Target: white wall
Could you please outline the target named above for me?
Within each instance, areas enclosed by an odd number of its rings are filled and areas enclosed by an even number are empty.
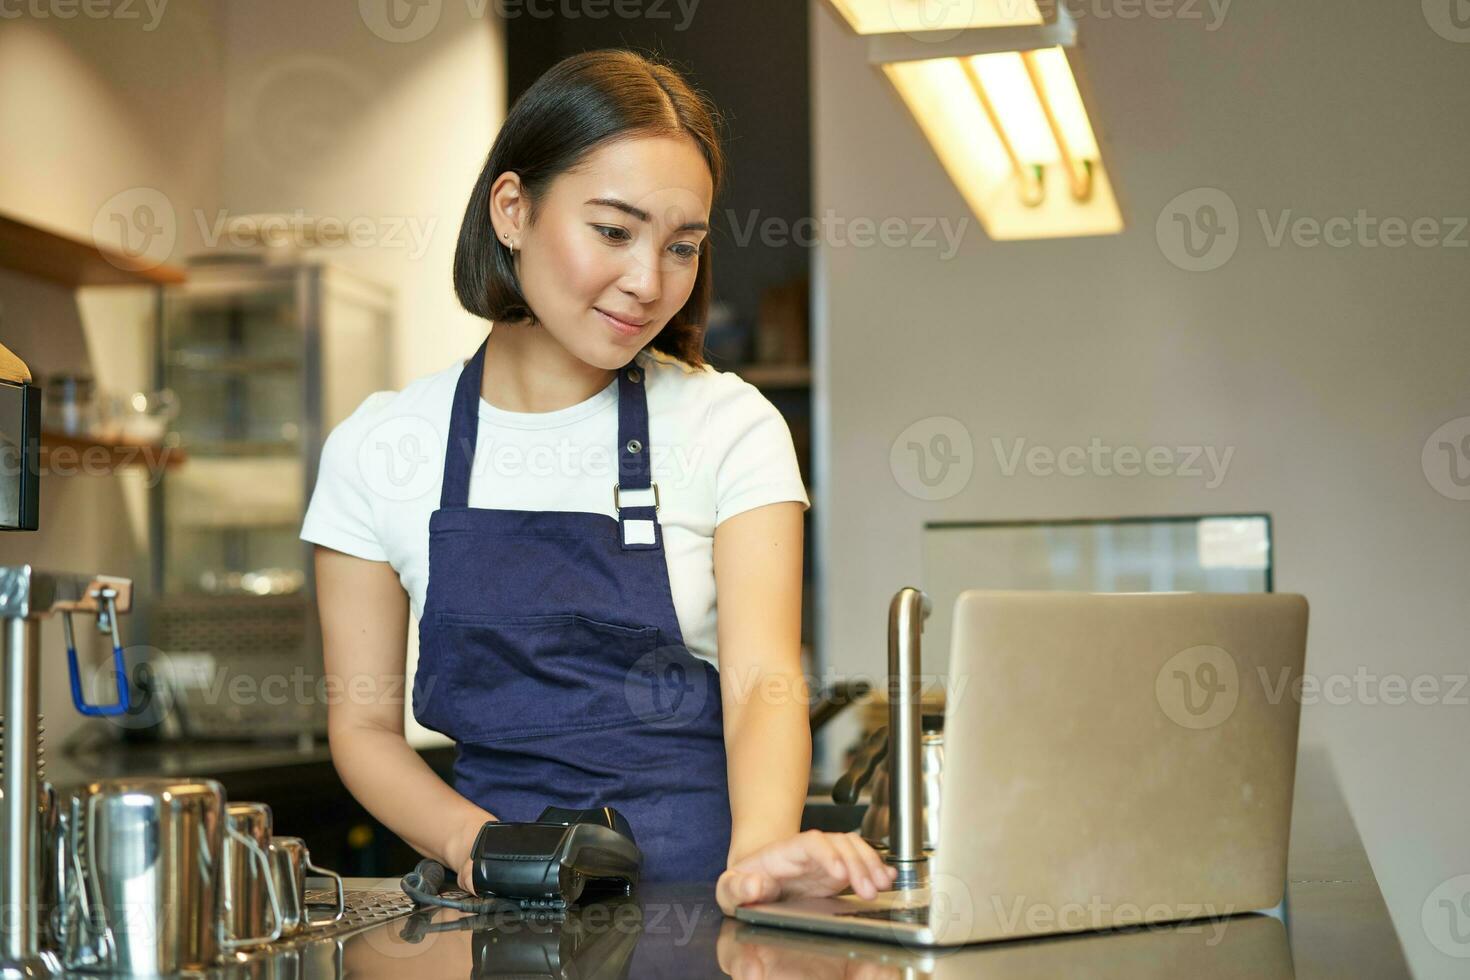
[[[1270,246],[1256,213],[1354,217],[1470,216],[1464,161],[1470,153],[1470,47],[1433,32],[1417,4],[1234,4],[1214,30],[1206,20],[1101,18],[1111,5],[1088,2],[1079,23],[1090,109],[1125,212],[1126,232],[1105,238],[995,244],[972,221],[958,254],[944,262],[935,248],[823,245],[816,257],[817,398],[826,414],[815,504],[822,578],[820,655],[839,672],[883,671],[888,600],[900,586],[922,585],[921,528],[925,521],[1265,510],[1275,515],[1277,590],[1303,592],[1313,604],[1307,672],[1319,678],[1365,673],[1370,697],[1304,707],[1303,741],[1326,744],[1416,974],[1454,976],[1464,965],[1432,946],[1420,922],[1425,899],[1439,883],[1470,871],[1467,689],[1452,703],[1388,705],[1375,698],[1379,678],[1428,676],[1445,695],[1470,668],[1465,622],[1470,503],[1437,492],[1420,460],[1426,438],[1444,422],[1470,416],[1469,249],[1461,247]],[[848,217],[959,218],[969,213],[897,97],[865,59],[864,45],[818,0],[813,1],[815,211]],[[1217,488],[1190,476],[1006,475],[990,440],[1062,449],[1098,438],[1108,446],[1207,446],[1234,454]],[[972,442],[973,476],[954,497],[926,502],[904,491],[889,464],[890,446],[906,426],[938,415],[956,418]],[[1168,260],[1154,224],[1173,197],[1199,186],[1222,189],[1238,209],[1239,246],[1215,271],[1185,272]]]
[[[228,6],[223,117],[228,151],[223,167],[220,206],[235,214],[298,211],[355,222],[368,231],[371,247],[330,249],[335,260],[394,286],[399,296],[393,386],[398,387],[471,351],[483,336],[485,325],[458,307],[451,284],[452,256],[466,202],[506,111],[504,33],[494,5],[446,4],[423,8],[434,15],[402,41],[388,41],[368,27],[355,3],[305,5],[289,0],[254,0]],[[483,5],[486,17],[471,13]]]

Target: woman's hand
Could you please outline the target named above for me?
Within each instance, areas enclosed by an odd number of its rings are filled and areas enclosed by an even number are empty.
[[[473,846],[481,828],[485,822],[499,819],[482,810],[481,815],[465,822],[451,839],[446,855],[449,860],[448,870],[457,871],[458,888],[474,896],[473,881],[473,861],[472,856]]]
[[[818,897],[838,894],[849,886],[863,899],[872,899],[880,891],[891,887],[898,870],[885,864],[874,849],[857,832],[841,833],[808,830],[790,838],[770,844],[732,864],[721,874],[716,887],[716,899],[725,915],[733,915],[737,906],[794,897]]]
[[[887,954],[853,953],[847,945],[840,942],[815,942],[803,945],[788,945],[747,935],[740,938],[739,923],[733,919],[724,919],[716,941],[716,955],[719,968],[730,977],[770,980],[901,980],[905,972],[912,976],[920,972],[912,968],[903,969],[899,966],[877,959]]]

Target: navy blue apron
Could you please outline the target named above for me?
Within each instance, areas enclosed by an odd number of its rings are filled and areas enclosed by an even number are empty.
[[[713,882],[725,867],[730,839],[730,816],[718,670],[686,649],[673,604],[651,472],[647,404],[642,372],[633,362],[618,371],[618,479],[607,486],[619,517],[586,512],[469,508],[469,482],[476,444],[486,339],[460,375],[451,412],[440,506],[429,521],[429,573],[412,701],[416,720],[458,742],[454,789],[502,821],[533,821],[547,805],[581,808],[610,804],[626,816],[645,858],[644,881]]]

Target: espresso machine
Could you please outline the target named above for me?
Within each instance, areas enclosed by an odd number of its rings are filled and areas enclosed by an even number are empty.
[[[45,778],[40,707],[40,620],[60,616],[67,645],[72,696],[77,709],[87,715],[121,715],[130,707],[118,618],[132,609],[132,580],[97,574],[52,572],[21,565],[0,568],[0,678],[3,682],[3,716],[0,720],[0,782],[0,848],[4,854],[0,878],[0,977],[34,977],[60,973],[54,954],[42,948],[40,909],[50,905],[49,876],[43,874],[43,841],[47,824],[56,821],[56,794]],[[0,530],[38,530],[40,399],[24,361],[0,345],[0,491]],[[94,616],[98,630],[110,636],[118,694],[111,704],[91,704],[84,698],[75,642],[75,615]]]
[[[118,618],[132,608],[132,583],[127,578],[48,572],[25,565],[0,567],[0,628],[3,632],[4,689],[3,694],[3,808],[0,812],[0,845],[4,851],[4,868],[0,875],[0,906],[7,920],[0,927],[0,975],[6,978],[43,976],[61,972],[50,951],[42,950],[40,909],[54,901],[51,876],[43,874],[43,840],[57,816],[56,794],[44,777],[40,717],[40,619],[61,616],[67,640],[72,695],[77,708],[87,715],[124,714],[130,707]],[[117,691],[116,700],[109,704],[90,704],[84,699],[75,648],[73,617],[76,613],[95,615],[98,629],[111,634]]]

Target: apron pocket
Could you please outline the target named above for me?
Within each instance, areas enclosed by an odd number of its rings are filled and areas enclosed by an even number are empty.
[[[640,715],[628,695],[628,678],[638,670],[639,661],[657,650],[659,632],[656,626],[626,627],[572,614],[500,617],[441,612],[436,613],[435,655],[427,659],[431,674],[423,679],[424,723],[459,741],[481,744],[624,727],[640,722]]]

